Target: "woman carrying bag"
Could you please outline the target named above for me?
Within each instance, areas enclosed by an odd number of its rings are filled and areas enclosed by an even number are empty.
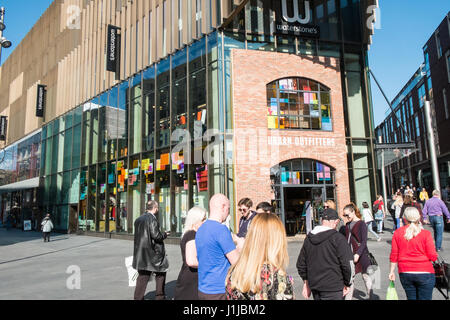
[[[420,212],[414,207],[410,207],[405,210],[404,216],[408,224],[400,228],[395,231],[392,240],[392,247],[390,257],[391,265],[389,277],[389,281],[395,281],[395,269],[397,265],[401,283],[405,291],[408,300],[432,300],[432,294],[435,283],[435,272],[432,262],[436,261],[438,257],[434,244],[434,241],[430,231],[424,230],[420,220]]]
[[[372,215],[372,213],[367,202],[363,202],[362,204],[363,208],[363,213],[362,211],[363,217],[363,219],[366,224],[368,231],[374,235],[378,242],[381,241],[381,237],[373,230],[372,224],[374,223],[374,219]]]
[[[367,271],[371,264],[369,256],[369,252],[367,246],[367,240],[368,230],[366,224],[360,219],[361,217],[359,210],[355,204],[352,203],[344,207],[344,216],[348,222],[347,223],[345,228],[346,232],[346,237],[354,255],[355,271],[355,275],[361,273],[364,281],[369,299],[372,297],[372,279]],[[345,296],[345,300],[353,300],[354,284],[351,285],[349,293]]]

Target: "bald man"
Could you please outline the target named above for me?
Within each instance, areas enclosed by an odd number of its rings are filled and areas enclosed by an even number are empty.
[[[199,300],[226,300],[225,282],[226,276],[231,265],[237,262],[239,257],[239,253],[233,241],[230,230],[222,223],[229,217],[230,202],[226,196],[222,194],[217,194],[210,199],[210,213],[209,218],[198,230],[195,239],[199,264],[198,267],[198,278]]]

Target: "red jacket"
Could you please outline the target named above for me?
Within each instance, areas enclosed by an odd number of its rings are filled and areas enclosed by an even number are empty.
[[[392,247],[390,257],[390,261],[393,263],[398,263],[399,273],[408,272],[423,272],[434,273],[432,262],[437,260],[438,256],[431,233],[427,230],[423,230],[415,237],[409,241],[406,240],[404,236],[409,225],[400,228],[395,231],[392,240]]]

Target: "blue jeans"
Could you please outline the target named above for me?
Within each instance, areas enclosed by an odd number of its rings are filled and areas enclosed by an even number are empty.
[[[400,218],[395,218],[394,221],[394,231],[400,228]]]
[[[383,226],[383,220],[375,220],[375,221],[377,225],[377,232],[380,233],[381,233],[383,229],[382,230]]]
[[[408,300],[432,300],[432,295],[435,284],[435,274],[429,274],[431,273],[423,274],[399,273],[400,280]]]
[[[429,216],[429,220],[432,227],[434,231],[434,235],[436,250],[440,250],[442,245],[442,238],[444,227],[444,221],[442,216]]]
[[[377,233],[376,233],[373,231],[372,222],[370,222],[366,223],[366,224],[368,228],[368,231],[371,233],[378,239],[380,238]]]

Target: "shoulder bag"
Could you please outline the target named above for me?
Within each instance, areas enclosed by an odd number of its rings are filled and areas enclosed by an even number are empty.
[[[445,262],[442,258],[438,257],[438,258],[434,263],[433,261],[433,265],[435,272],[435,286],[438,290],[445,298],[447,300],[449,300],[449,294],[448,296],[449,287],[450,275],[450,271],[449,264]]]

